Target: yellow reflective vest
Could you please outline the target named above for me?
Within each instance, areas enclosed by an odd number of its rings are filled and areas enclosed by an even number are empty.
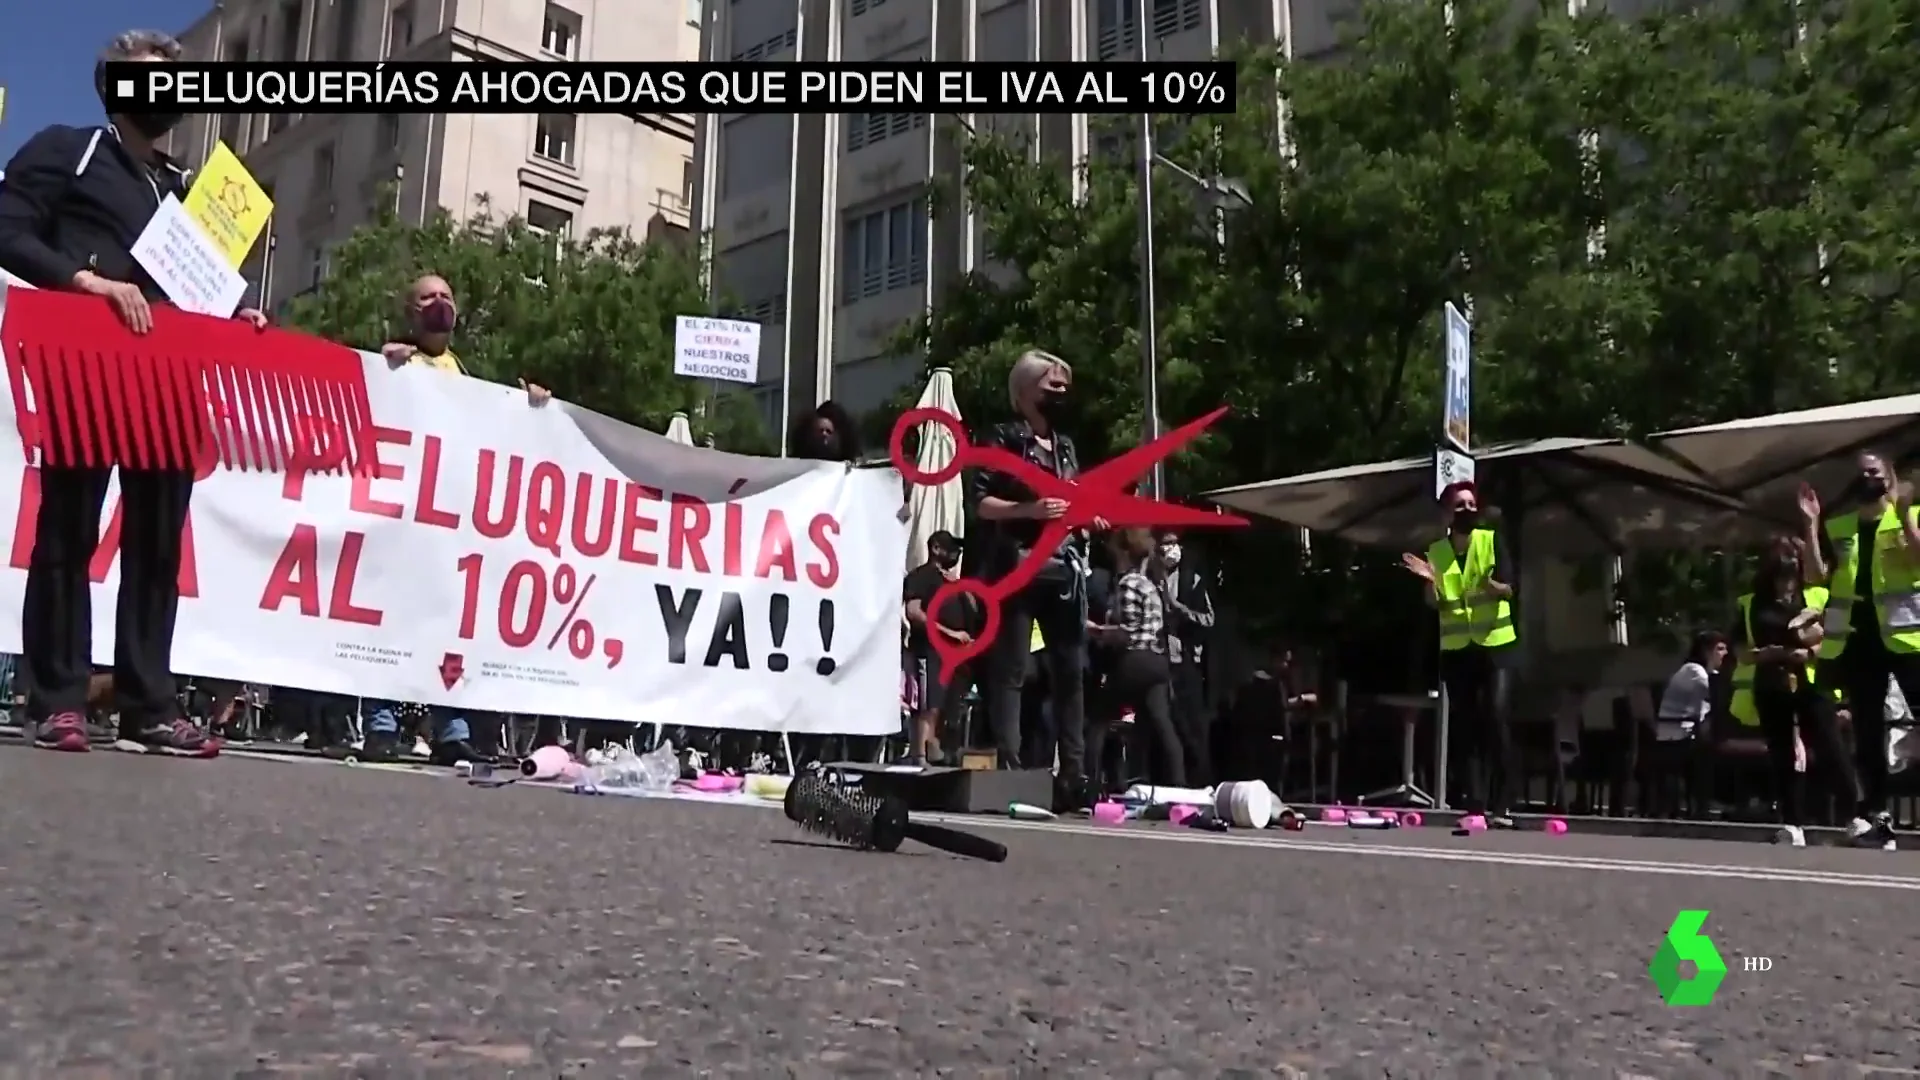
[[[1889,652],[1903,653],[1920,652],[1920,551],[1909,553],[1905,546],[1902,526],[1893,508],[1884,510],[1874,534],[1871,590],[1882,638]],[[1842,653],[1851,630],[1852,606],[1861,598],[1855,581],[1860,561],[1858,547],[1860,524],[1858,514],[1850,513],[1829,518],[1825,527],[1834,555],[1828,585],[1830,592],[1823,620],[1824,638],[1818,654],[1822,658],[1833,658]]]
[[[1498,648],[1518,640],[1508,599],[1477,594],[1487,583],[1496,560],[1495,532],[1483,527],[1472,531],[1464,558],[1457,557],[1450,539],[1443,538],[1428,547],[1428,560],[1433,569],[1442,651],[1456,651],[1472,645]]]
[[[1728,712],[1743,726],[1758,726],[1759,720],[1753,692],[1757,665],[1736,659],[1731,678],[1733,693]],[[1755,647],[1752,627],[1751,610],[1754,594],[1748,592],[1737,599],[1745,641],[1750,649]],[[1829,589],[1821,587],[1806,587],[1802,590],[1804,608],[1822,608],[1829,606]],[[1815,682],[1815,668],[1810,663],[1803,674],[1806,684],[1812,686]]]

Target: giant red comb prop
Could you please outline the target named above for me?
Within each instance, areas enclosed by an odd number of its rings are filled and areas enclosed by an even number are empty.
[[[1098,518],[1113,527],[1173,526],[1214,527],[1249,525],[1243,517],[1168,503],[1131,494],[1129,490],[1141,475],[1193,439],[1228,411],[1224,406],[1066,481],[1001,448],[971,445],[957,418],[941,408],[913,408],[900,417],[892,430],[889,446],[892,462],[909,483],[929,486],[944,483],[971,466],[1014,476],[1039,498],[1063,498],[1069,506],[1063,517],[1047,523],[1026,558],[1009,574],[992,583],[963,578],[943,584],[927,604],[930,614],[964,593],[979,597],[986,615],[983,631],[963,646],[934,633],[928,639],[940,657],[942,686],[961,665],[986,651],[1001,628],[1001,603],[1026,587],[1074,531],[1091,526]],[[907,434],[924,423],[938,424],[954,436],[957,451],[949,465],[928,473],[904,452]]]
[[[23,441],[42,450],[44,463],[59,466],[195,469],[210,450],[226,468],[334,472],[355,466],[359,436],[371,421],[362,357],[352,349],[303,335],[154,306],[152,331],[137,336],[125,329],[103,300],[87,296],[0,285],[0,343]]]

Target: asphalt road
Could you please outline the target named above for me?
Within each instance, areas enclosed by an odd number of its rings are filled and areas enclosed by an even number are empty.
[[[924,851],[885,857],[806,843],[776,811],[632,799],[583,797],[309,764],[65,756],[0,748],[0,791],[9,809],[0,854],[0,1075],[38,1078],[168,1076],[873,1076],[1326,1077],[1920,1075],[1919,854],[1533,834],[1455,839],[1438,829],[1382,834],[1323,829],[1220,843],[1198,833],[995,827],[1013,854],[997,867]],[[1672,1010],[1658,1001],[1644,968],[1680,908],[1710,908],[1708,927],[1733,969],[1711,1007]],[[1770,972],[1741,971],[1746,956],[1770,958]]]

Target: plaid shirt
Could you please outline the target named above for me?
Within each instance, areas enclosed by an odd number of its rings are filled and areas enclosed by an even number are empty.
[[[1114,606],[1115,617],[1114,624],[1125,632],[1127,651],[1143,651],[1165,654],[1166,647],[1164,601],[1160,589],[1143,573],[1136,571],[1124,575],[1119,581]]]

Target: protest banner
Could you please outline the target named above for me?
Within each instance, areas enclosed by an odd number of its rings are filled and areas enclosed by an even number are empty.
[[[392,369],[377,354],[361,353],[373,405],[363,475],[238,471],[205,466],[186,532],[174,670],[186,674],[458,707],[652,723],[792,732],[879,734],[897,730],[904,533],[900,477],[891,470],[741,456],[686,446],[562,401],[531,408],[523,392],[415,365]],[[21,651],[19,617],[40,489],[34,448],[25,437],[0,439],[0,519],[13,529],[0,578],[0,652]],[[112,663],[119,522],[117,488],[109,491],[101,545],[92,563],[95,663]],[[14,401],[0,394],[0,428],[27,431]],[[0,301],[29,302],[30,290],[7,289]]]

